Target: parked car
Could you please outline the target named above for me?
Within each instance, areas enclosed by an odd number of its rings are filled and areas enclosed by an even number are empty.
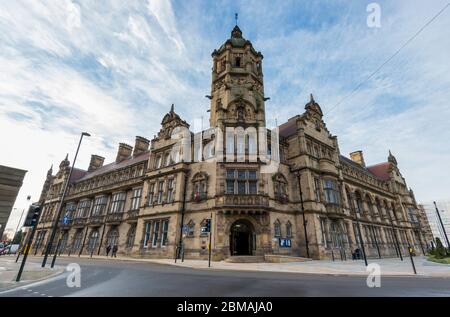
[[[3,245],[1,248],[0,246],[0,255],[13,254],[14,254],[18,251],[19,247],[19,244],[11,244],[7,245]]]

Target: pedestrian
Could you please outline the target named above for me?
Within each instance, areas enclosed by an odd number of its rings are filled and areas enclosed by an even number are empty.
[[[116,245],[114,245],[112,249],[112,257],[117,257],[116,254],[118,250],[118,246]]]
[[[111,245],[108,245],[106,248],[106,255],[108,258],[109,253],[111,250]]]

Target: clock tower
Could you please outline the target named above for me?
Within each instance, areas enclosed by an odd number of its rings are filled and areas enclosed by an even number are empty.
[[[254,49],[251,42],[243,38],[241,29],[236,25],[231,32],[231,37],[220,48],[213,51],[212,56],[213,60],[211,94],[210,98],[211,102],[210,111],[210,126],[223,129],[228,126],[241,126],[245,128],[251,126],[256,128],[265,126],[265,115],[263,78],[262,65],[263,55]]]

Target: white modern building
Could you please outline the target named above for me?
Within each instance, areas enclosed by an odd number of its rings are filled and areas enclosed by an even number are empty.
[[[425,203],[424,208],[426,212],[433,235],[435,238],[437,237],[442,241],[443,245],[449,247],[445,238],[443,230],[437,215],[436,209],[432,201],[431,203]],[[450,201],[436,201],[436,204],[440,213],[441,218],[446,232],[450,241]]]

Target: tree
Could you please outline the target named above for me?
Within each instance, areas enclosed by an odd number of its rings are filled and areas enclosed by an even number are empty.
[[[446,249],[443,245],[440,239],[440,238],[437,237],[435,238],[436,242],[436,247],[433,251],[432,255],[434,255],[437,259],[441,259],[444,258],[449,255],[448,251]]]

